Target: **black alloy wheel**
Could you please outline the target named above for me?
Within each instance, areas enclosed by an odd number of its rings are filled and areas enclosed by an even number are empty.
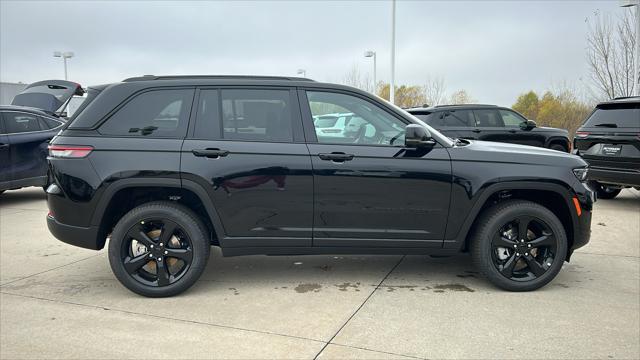
[[[152,202],[135,207],[120,219],[113,230],[109,244],[109,261],[114,274],[125,287],[138,294],[151,297],[163,297],[175,295],[184,291],[196,282],[203,271],[209,257],[210,245],[207,229],[193,212],[184,206],[173,202]]]
[[[485,210],[484,214],[477,220],[470,244],[470,248],[474,261],[481,272],[496,286],[511,291],[528,291],[537,289],[547,284],[559,273],[566,258],[568,243],[565,230],[562,223],[554,213],[542,205],[527,200],[507,200]]]

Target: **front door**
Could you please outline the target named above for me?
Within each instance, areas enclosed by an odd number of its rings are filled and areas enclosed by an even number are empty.
[[[304,141],[296,90],[288,88],[272,88],[248,87],[244,88],[204,88],[199,90],[197,106],[192,113],[195,120],[181,151],[181,170],[184,187],[187,180],[199,184],[207,191],[218,214],[224,233],[218,235],[222,247],[311,247],[313,212],[313,182],[310,156]]]
[[[319,91],[309,89],[300,93],[307,140],[313,166],[314,182],[314,215],[313,246],[372,247],[442,247],[449,207],[451,186],[451,168],[448,150],[438,145],[424,150],[404,148],[404,128],[408,122],[389,111],[371,99],[346,92]],[[350,119],[339,136],[327,136],[313,126],[313,117],[326,114],[350,114]]]

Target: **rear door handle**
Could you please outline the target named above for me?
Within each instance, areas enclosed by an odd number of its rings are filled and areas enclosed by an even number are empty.
[[[206,148],[208,149],[193,149],[192,152],[195,156],[199,157],[216,158],[228,156],[229,152],[228,150],[214,149]]]
[[[355,156],[352,154],[338,153],[319,153],[318,155],[320,159],[324,160],[328,160],[336,162],[343,162],[352,160]]]
[[[474,130],[470,130],[475,133],[479,133],[482,131],[479,129],[472,129]]]
[[[515,133],[518,131],[514,129],[509,129],[511,130],[507,130],[511,133]]]

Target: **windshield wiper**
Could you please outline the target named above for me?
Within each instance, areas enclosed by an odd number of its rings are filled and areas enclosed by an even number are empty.
[[[613,123],[603,123],[595,125],[595,127],[601,127],[616,128],[618,127],[617,124]]]

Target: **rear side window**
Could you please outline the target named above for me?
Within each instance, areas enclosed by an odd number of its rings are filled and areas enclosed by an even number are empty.
[[[475,121],[473,113],[471,110],[451,110],[443,113],[443,119],[442,119],[444,127],[475,127]]]
[[[5,127],[6,133],[20,133],[38,131],[42,130],[39,124],[37,115],[33,115],[25,113],[11,112],[4,112]]]
[[[98,131],[103,135],[122,136],[165,137],[182,137],[185,133],[193,97],[193,89],[165,89],[149,91],[139,94],[126,103],[101,126]]]
[[[584,125],[590,127],[606,127],[629,128],[640,128],[640,105],[631,105],[621,106],[617,104],[613,106],[598,106],[592,114],[587,120]]]
[[[221,135],[222,139],[237,140],[287,142],[293,142],[291,94],[289,90],[245,89],[224,89],[220,91],[221,97],[222,128]]]
[[[474,110],[477,122],[477,127],[505,127],[501,117],[497,111],[492,109],[481,109],[479,110]]]

